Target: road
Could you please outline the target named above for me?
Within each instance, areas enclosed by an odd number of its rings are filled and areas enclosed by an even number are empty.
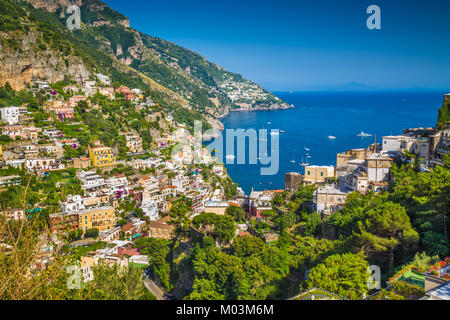
[[[151,280],[147,278],[144,280],[144,284],[147,289],[158,299],[156,300],[169,300],[169,299],[164,291]]]

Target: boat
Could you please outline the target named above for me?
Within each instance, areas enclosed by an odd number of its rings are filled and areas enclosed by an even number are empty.
[[[304,161],[302,156],[302,163],[300,163],[300,167],[301,166],[305,167],[309,165],[309,163],[305,162]]]
[[[304,148],[306,151],[310,151],[310,148],[307,148],[305,145]]]
[[[279,135],[279,132],[275,131],[271,131],[270,134],[271,135]]]
[[[226,158],[229,159],[233,159],[236,157],[233,155],[227,155]]]
[[[331,135],[330,136],[329,134],[328,139],[332,140],[336,139],[336,137]]]
[[[283,133],[287,133],[287,131],[281,130],[278,132]]]
[[[271,122],[267,122],[267,125],[271,125],[272,123]]]
[[[362,132],[360,133],[356,136],[363,137],[369,137],[373,135],[366,133],[364,131],[360,131]]]
[[[291,163],[295,163],[295,160],[290,160]]]

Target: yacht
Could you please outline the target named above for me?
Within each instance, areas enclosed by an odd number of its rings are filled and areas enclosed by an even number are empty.
[[[369,137],[373,135],[366,133],[364,131],[360,131],[362,132],[360,133],[356,136],[363,137]]]

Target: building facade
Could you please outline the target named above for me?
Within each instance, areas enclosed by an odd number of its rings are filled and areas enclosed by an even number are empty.
[[[94,167],[105,169],[111,169],[115,166],[116,162],[116,158],[114,156],[111,148],[107,147],[96,147],[98,148],[93,148],[89,150],[89,157]]]

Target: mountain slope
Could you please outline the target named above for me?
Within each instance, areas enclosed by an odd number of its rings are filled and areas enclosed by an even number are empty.
[[[69,31],[65,24],[68,18],[67,7],[72,3],[67,0],[0,0],[0,43],[1,47],[0,60],[0,85],[8,82],[16,89],[21,89],[32,80],[44,79],[50,82],[56,82],[68,77],[79,82],[98,72],[108,75],[117,85],[122,84],[147,90],[155,101],[174,115],[175,119],[183,120],[191,125],[194,119],[203,119],[218,127],[216,119],[231,110],[247,109],[278,109],[291,107],[280,99],[256,84],[235,73],[231,73],[194,52],[162,39],[156,38],[130,28],[128,18],[110,8],[99,0],[78,0],[73,2],[81,8],[81,30]]]

